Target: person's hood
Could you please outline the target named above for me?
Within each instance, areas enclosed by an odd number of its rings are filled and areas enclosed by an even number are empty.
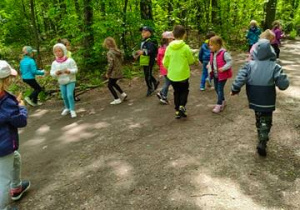
[[[184,45],[185,47],[185,42],[182,40],[176,40],[172,41],[169,45],[169,47],[175,50],[177,50],[183,47]]]
[[[268,60],[276,60],[276,54],[272,46],[271,45],[269,40],[265,39],[261,39],[256,43],[256,47],[253,52],[253,56],[255,60],[261,60],[259,61]]]
[[[58,43],[54,45],[53,48],[53,53],[56,47],[57,49],[57,47],[61,49],[62,49],[62,50],[64,54],[64,56],[67,56],[67,49],[65,45],[60,43]]]

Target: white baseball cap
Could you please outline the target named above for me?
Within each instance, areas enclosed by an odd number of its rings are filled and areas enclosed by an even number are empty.
[[[0,60],[0,79],[2,79],[7,77],[11,75],[13,76],[17,76],[18,75],[17,71],[10,66],[6,61],[2,60]]]

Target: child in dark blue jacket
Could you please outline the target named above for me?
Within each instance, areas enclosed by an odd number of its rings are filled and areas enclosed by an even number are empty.
[[[24,192],[28,190],[30,186],[30,182],[26,180],[21,181],[20,177],[21,169],[21,157],[18,151],[19,141],[18,128],[25,127],[27,123],[27,111],[22,100],[17,98],[6,91],[11,81],[11,77],[17,75],[17,73],[6,61],[0,60],[0,209],[9,209],[9,204],[10,196],[12,200],[19,200],[22,196]]]
[[[200,90],[204,91],[205,89],[205,84],[207,80],[210,85],[210,79],[208,76],[208,71],[207,66],[210,60],[210,53],[211,53],[210,49],[208,45],[209,39],[214,36],[215,36],[215,33],[213,32],[208,32],[206,36],[206,40],[205,41],[202,45],[199,54],[199,61],[202,65],[203,67],[201,79],[200,86]]]

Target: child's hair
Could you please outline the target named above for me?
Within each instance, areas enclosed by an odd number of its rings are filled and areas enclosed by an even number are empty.
[[[70,45],[70,43],[68,39],[62,38],[64,39],[58,39],[58,43],[61,43],[65,45],[65,46]]]
[[[162,38],[161,41],[161,46],[168,45],[169,41],[170,40],[166,38]]]
[[[205,38],[208,39],[209,39],[217,34],[214,33],[216,32],[210,31],[206,34]]]
[[[224,44],[222,38],[218,36],[214,36],[210,38],[210,43],[214,45],[218,45],[219,47],[223,47]]]
[[[256,27],[258,26],[258,24],[256,20],[251,20],[250,23],[250,25],[252,25]]]
[[[114,38],[110,37],[108,37],[104,40],[103,44],[103,48],[104,47],[108,49],[113,49],[117,51],[120,51],[117,46],[116,42],[115,42]]]
[[[0,79],[0,91],[7,90],[10,82],[10,76],[8,76],[8,77]]]
[[[281,27],[280,26],[280,22],[277,20],[272,23],[273,29]]]
[[[260,36],[261,39],[267,39],[271,41],[275,38],[275,34],[271,31],[273,30],[268,29],[264,31]]]
[[[186,32],[185,28],[181,25],[176,25],[173,30],[173,34],[176,39],[179,39],[183,38]]]

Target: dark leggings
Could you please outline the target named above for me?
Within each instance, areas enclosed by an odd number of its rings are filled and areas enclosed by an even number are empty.
[[[35,103],[37,103],[38,99],[38,95],[42,90],[41,86],[39,85],[35,79],[24,79],[22,80],[32,88],[35,90],[30,94],[29,98]]]
[[[175,110],[177,110],[178,111],[180,106],[184,106],[185,107],[187,103],[188,99],[189,89],[189,81],[187,78],[187,80],[176,82],[171,81],[172,87],[173,85],[174,93],[174,98]]]
[[[147,85],[148,91],[153,91],[155,88],[155,86],[157,83],[156,79],[153,77],[152,72],[153,65],[149,65],[151,66],[145,66],[143,67],[145,79],[145,81]]]
[[[280,51],[279,46],[278,44],[272,44],[272,46],[276,54],[276,57],[279,58]]]
[[[115,89],[121,94],[123,93],[122,89],[120,87],[117,83],[118,79],[109,78],[108,85],[108,87],[115,99],[118,99],[119,98],[115,90]]]

